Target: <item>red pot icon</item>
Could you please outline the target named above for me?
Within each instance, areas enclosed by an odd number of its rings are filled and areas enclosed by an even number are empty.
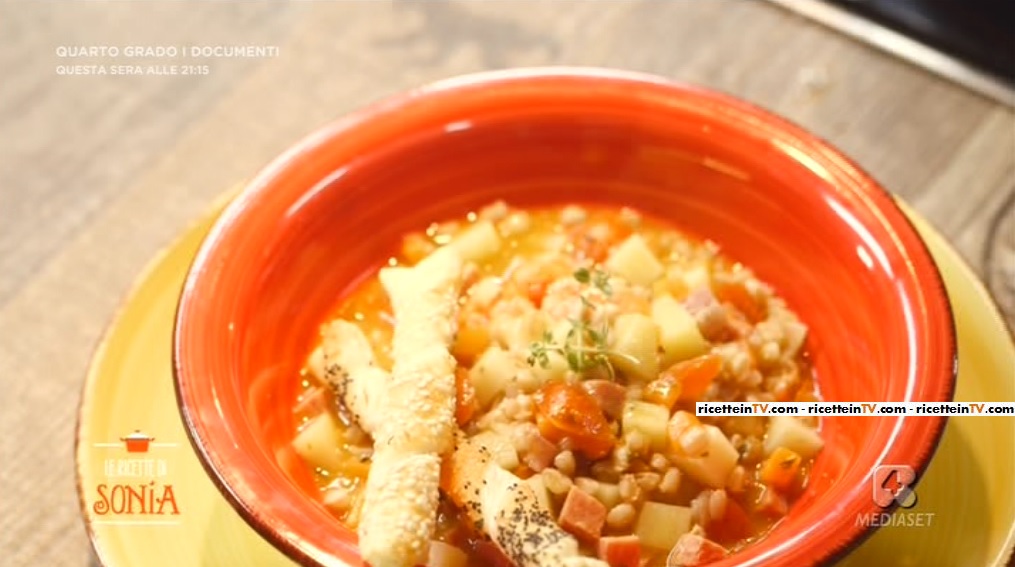
[[[148,451],[150,443],[155,438],[140,432],[140,430],[135,430],[135,432],[119,439],[125,443],[128,453],[144,453]]]

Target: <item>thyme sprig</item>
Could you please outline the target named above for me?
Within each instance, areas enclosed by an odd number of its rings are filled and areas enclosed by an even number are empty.
[[[592,270],[583,267],[575,271],[573,276],[579,283],[586,284],[590,284],[601,291],[608,297],[612,295],[612,288],[609,282],[609,274],[601,269],[595,268]],[[586,296],[581,296],[583,300],[587,301]]]
[[[590,324],[597,307],[590,299],[587,290],[579,295],[581,310],[577,318],[569,319],[570,327],[562,342],[556,342],[551,332],[545,331],[540,341],[532,343],[527,361],[530,366],[538,365],[544,369],[550,366],[550,353],[557,353],[563,357],[572,371],[582,373],[597,368],[603,368],[612,380],[616,378],[616,373],[610,360],[610,356],[634,359],[626,354],[609,351],[609,325],[605,318],[599,327]],[[600,269],[581,268],[572,273],[575,280],[582,284],[598,290],[608,297],[612,295],[612,288],[609,281],[609,274]]]

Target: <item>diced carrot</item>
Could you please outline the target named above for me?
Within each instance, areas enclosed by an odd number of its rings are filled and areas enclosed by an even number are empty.
[[[783,492],[790,488],[796,479],[802,460],[799,454],[785,447],[778,447],[759,467],[759,480],[771,487]]]
[[[451,353],[463,364],[472,365],[475,361],[487,348],[491,341],[488,318],[475,312],[465,313],[463,312],[459,319],[459,325]]]
[[[609,235],[608,240],[611,245],[619,243],[628,238],[634,231],[631,225],[625,221],[623,217],[619,215],[611,215],[606,222],[609,229]]]
[[[414,232],[405,236],[402,241],[401,254],[407,263],[414,265],[426,257],[437,248],[436,244],[423,233],[419,232]]]
[[[677,363],[664,371],[660,377],[662,379],[675,381],[680,385],[679,396],[679,401],[695,401],[701,398],[712,382],[719,374],[722,368],[722,358],[718,355],[710,353],[695,358]]]
[[[608,256],[610,245],[605,241],[595,239],[586,235],[581,235],[577,241],[576,248],[583,256],[597,263],[605,261]]]
[[[551,259],[540,259],[540,261],[523,265],[518,268],[510,279],[505,285],[508,291],[508,295],[516,294],[526,298],[539,309],[546,294],[547,288],[555,281],[569,275],[571,271],[567,262]]]
[[[767,318],[767,305],[747,291],[744,285],[739,282],[732,282],[721,280],[717,280],[712,283],[712,290],[716,298],[721,302],[730,304],[746,316],[751,323],[757,323]]]
[[[535,475],[537,473],[523,461],[515,470],[514,473],[519,479],[525,480]]]
[[[470,421],[474,416],[479,407],[474,388],[469,378],[467,370],[460,366],[456,370],[455,374],[456,382],[456,408],[455,415],[457,424],[462,427]]]
[[[541,280],[541,281],[530,283],[527,287],[525,296],[538,308],[541,306],[542,301],[545,296],[547,288],[551,282],[547,280]]]

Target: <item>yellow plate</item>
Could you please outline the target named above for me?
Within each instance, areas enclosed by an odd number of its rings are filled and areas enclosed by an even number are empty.
[[[197,248],[221,208],[221,204],[151,264],[128,297],[96,353],[83,390],[76,444],[78,489],[85,521],[99,560],[106,566],[293,565],[290,561],[247,526],[211,482],[191,448],[177,410],[171,375],[171,334],[178,293]],[[933,462],[917,488],[917,505],[909,512],[922,514],[919,526],[884,526],[842,563],[858,566],[1003,566],[1015,543],[1015,417],[952,418]],[[961,259],[930,226],[911,213],[943,272],[956,316],[961,369],[955,399],[969,401],[1015,401],[1015,347],[987,293]],[[150,438],[145,452],[128,452],[124,438],[135,433],[135,437]]]

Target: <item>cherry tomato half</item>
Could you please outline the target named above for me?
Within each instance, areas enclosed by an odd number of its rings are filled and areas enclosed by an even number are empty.
[[[560,381],[545,384],[535,395],[536,422],[540,432],[547,440],[557,443],[566,438],[570,439],[573,449],[591,459],[599,459],[605,457],[614,446],[615,440],[606,417],[594,398],[579,385]]]

